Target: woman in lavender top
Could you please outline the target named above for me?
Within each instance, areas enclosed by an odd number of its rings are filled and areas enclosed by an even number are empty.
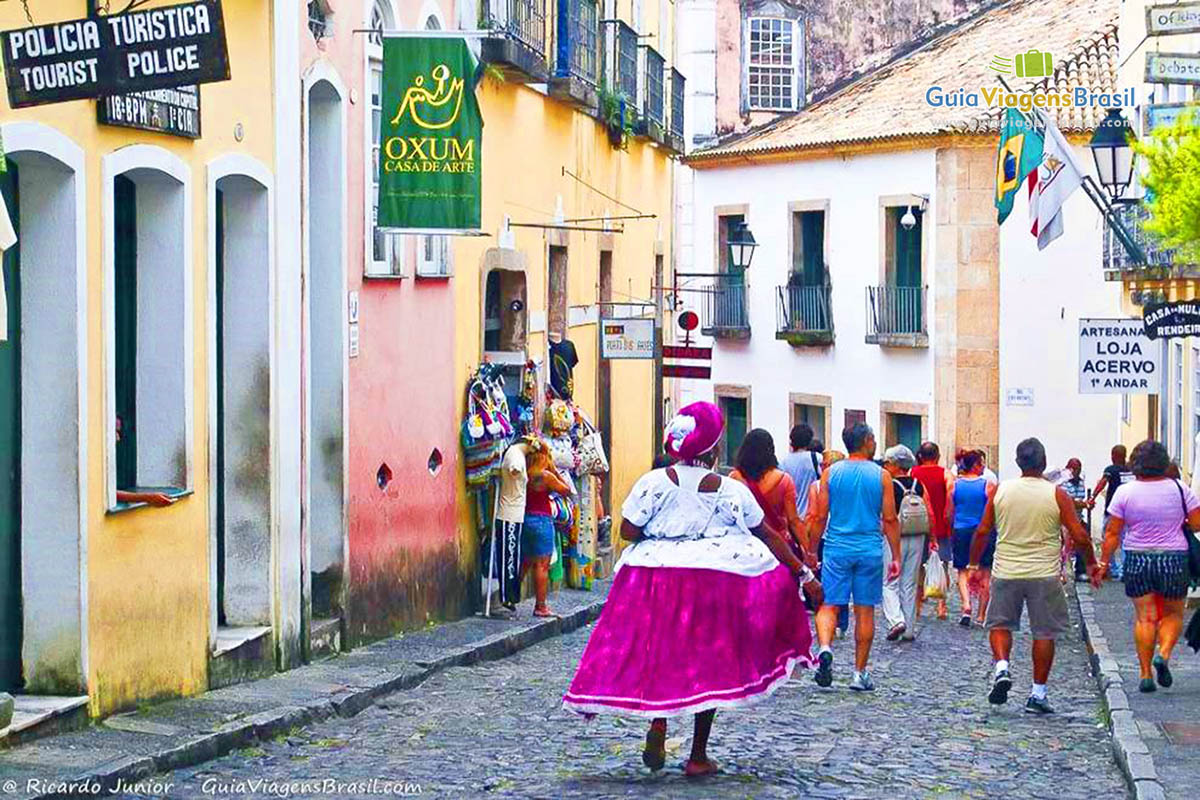
[[[1134,631],[1140,666],[1140,692],[1156,692],[1156,684],[1165,688],[1173,684],[1169,661],[1182,629],[1185,603],[1190,581],[1187,552],[1188,544],[1183,526],[1185,522],[1194,530],[1200,530],[1200,499],[1180,481],[1168,477],[1171,463],[1167,450],[1160,442],[1146,440],[1134,449],[1130,461],[1135,480],[1119,486],[1108,508],[1108,519],[1100,564],[1103,570],[1120,543],[1123,526],[1125,557],[1124,579],[1126,595],[1132,599],[1136,612]]]

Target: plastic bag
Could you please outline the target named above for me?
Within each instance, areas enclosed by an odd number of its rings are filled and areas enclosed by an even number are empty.
[[[925,578],[923,592],[925,599],[940,599],[946,596],[947,575],[938,552],[932,550],[925,565]]]

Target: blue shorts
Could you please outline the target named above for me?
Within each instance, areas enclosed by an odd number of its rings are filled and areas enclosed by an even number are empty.
[[[551,556],[554,551],[554,541],[555,531],[552,517],[532,514],[525,517],[523,534],[522,551],[523,560]]]
[[[850,550],[826,549],[822,566],[822,586],[824,590],[824,601],[826,605],[844,606],[852,603],[857,606],[878,606],[882,600],[884,566],[880,547],[876,546],[873,553],[866,553]]]
[[[953,564],[956,570],[966,569],[970,560],[970,553],[976,529],[977,528],[956,528],[953,535],[953,549],[954,553]],[[979,562],[981,568],[990,569],[993,564],[997,538],[997,532],[993,530]]]

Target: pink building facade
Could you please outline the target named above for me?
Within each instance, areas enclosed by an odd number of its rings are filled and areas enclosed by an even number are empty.
[[[455,8],[448,2],[312,0],[299,36],[303,106],[302,132],[303,326],[303,528],[301,548],[304,616],[310,653],[352,645],[428,621],[460,616],[469,610],[468,582],[460,572],[454,501],[459,458],[453,378],[454,318],[451,251],[445,238],[389,235],[374,229],[375,173],[383,31],[453,28]]]

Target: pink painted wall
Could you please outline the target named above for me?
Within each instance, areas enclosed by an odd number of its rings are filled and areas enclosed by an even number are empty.
[[[301,29],[301,71],[322,58],[336,70],[351,98],[346,108],[347,219],[346,290],[359,293],[359,356],[348,359],[348,584],[344,595],[347,630],[351,644],[383,636],[434,618],[456,617],[470,610],[466,575],[460,574],[455,517],[455,478],[460,468],[453,369],[454,313],[451,279],[414,279],[415,249],[411,242],[405,251],[407,277],[397,280],[365,279],[368,171],[371,167],[368,145],[369,97],[366,81],[366,37],[352,32],[369,24],[361,4],[342,3],[334,5],[335,35],[316,43],[305,25]],[[398,28],[416,28],[428,16],[430,5],[405,0],[396,3]],[[383,463],[392,471],[392,482],[383,490],[375,477]],[[435,447],[444,461],[436,476],[426,466]],[[443,2],[439,10],[448,27],[452,26],[455,8]]]

